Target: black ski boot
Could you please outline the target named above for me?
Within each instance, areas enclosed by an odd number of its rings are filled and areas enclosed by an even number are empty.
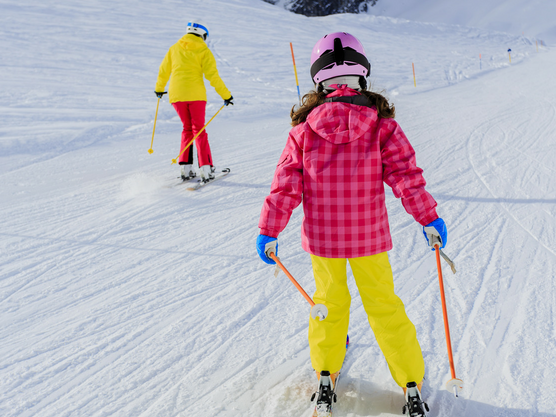
[[[402,410],[403,414],[407,414],[411,417],[427,417],[427,413],[429,409],[428,405],[422,400],[420,392],[415,382],[408,382],[406,388],[406,395],[405,393],[406,404]]]
[[[332,405],[337,401],[337,397],[334,391],[335,385],[333,382],[329,371],[321,371],[320,375],[318,392],[313,393],[310,401],[314,401],[315,397],[318,395],[315,406],[313,417],[330,417],[332,414]]]

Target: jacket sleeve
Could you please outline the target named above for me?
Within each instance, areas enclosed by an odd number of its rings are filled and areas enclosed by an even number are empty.
[[[232,96],[231,94],[220,77],[217,70],[216,61],[211,51],[207,48],[204,55],[202,64],[205,77],[210,83],[211,85],[220,96],[224,100],[228,99]]]
[[[273,237],[278,237],[279,233],[283,231],[287,224],[294,209],[299,206],[302,200],[303,188],[303,154],[301,149],[290,132],[287,143],[275,172],[270,194],[266,198],[264,202],[260,218],[259,225],[261,234]]]
[[[391,119],[383,119],[383,126],[384,132],[381,138],[381,151],[383,170],[383,180],[391,187],[396,198],[401,198],[403,207],[419,223],[424,226],[438,218],[435,208],[437,204],[433,197],[425,189],[426,183],[422,175],[423,170],[416,165],[415,152],[399,125]]]
[[[172,66],[171,53],[170,49],[165,56],[159,68],[159,72],[155,88],[155,91],[159,92],[163,92],[171,74]]]

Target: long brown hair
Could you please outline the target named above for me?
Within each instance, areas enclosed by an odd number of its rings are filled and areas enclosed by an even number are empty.
[[[320,84],[317,91],[311,91],[303,96],[302,101],[302,105],[296,109],[295,105],[291,108],[290,116],[292,120],[291,125],[295,126],[305,121],[310,112],[316,107],[324,103],[327,94]],[[395,118],[395,106],[388,101],[383,95],[367,90],[360,90],[361,94],[367,97],[372,105],[377,108],[378,116],[382,118]]]

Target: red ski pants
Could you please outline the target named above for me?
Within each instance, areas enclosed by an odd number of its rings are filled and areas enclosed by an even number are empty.
[[[186,101],[184,102],[176,102],[172,103],[182,122],[183,128],[181,139],[180,154],[184,148],[203,127],[205,124],[205,115],[206,101]],[[213,166],[212,157],[206,130],[203,130],[195,140],[199,166],[208,165]],[[193,146],[189,146],[188,150],[182,153],[179,159],[179,164],[193,164]]]

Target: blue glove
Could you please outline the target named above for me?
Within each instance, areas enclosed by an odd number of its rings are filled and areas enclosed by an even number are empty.
[[[428,243],[428,245],[432,247],[433,240],[440,240],[440,250],[444,248],[447,242],[447,230],[445,222],[442,218],[438,218],[432,222],[427,225],[423,227],[423,233]],[[433,247],[432,250],[436,250]],[[436,239],[433,238],[436,237]]]
[[[276,262],[268,257],[266,254],[269,250],[277,256],[278,246],[277,238],[271,237],[264,235],[260,234],[257,239],[257,251],[260,257],[265,263],[270,264],[276,264]]]

